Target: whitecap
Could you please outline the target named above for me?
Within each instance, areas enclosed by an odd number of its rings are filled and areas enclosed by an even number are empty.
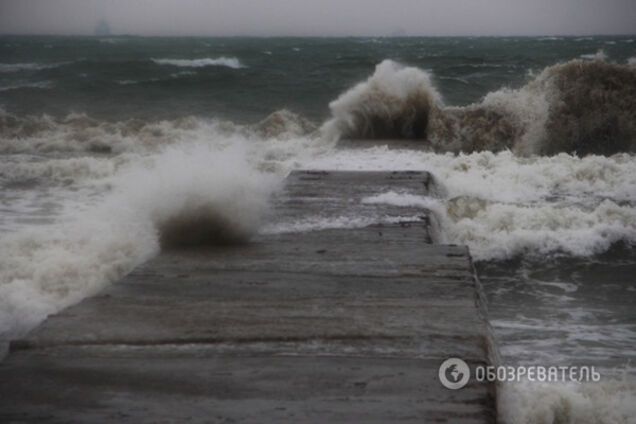
[[[181,67],[192,67],[194,68],[212,66],[218,66],[236,69],[245,68],[245,66],[240,62],[238,58],[232,57],[221,57],[217,58],[210,58],[188,59],[150,59],[155,63],[161,65],[167,65]]]
[[[24,71],[35,70],[40,70],[59,67],[69,62],[60,62],[58,63],[51,63],[47,64],[39,63],[0,63],[0,73],[8,73]]]
[[[19,82],[6,85],[0,87],[0,91],[7,91],[27,88],[38,89],[50,89],[55,85],[50,81],[41,81],[39,82]]]

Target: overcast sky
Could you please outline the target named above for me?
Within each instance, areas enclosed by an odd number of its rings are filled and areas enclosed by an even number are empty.
[[[107,19],[114,33],[155,35],[387,35],[401,30],[409,35],[483,35],[636,34],[636,0],[0,0],[0,33],[79,34],[92,34],[100,18]]]

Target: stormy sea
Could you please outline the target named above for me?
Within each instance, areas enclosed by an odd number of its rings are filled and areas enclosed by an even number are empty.
[[[272,38],[4,37],[0,37],[0,339],[7,341],[33,328],[48,316],[97,292],[165,248],[190,236],[171,229],[189,228],[211,236],[196,241],[215,245],[261,232],[307,232],[325,228],[365,226],[365,216],[319,217],[283,225],[267,223],[269,201],[291,169],[426,170],[435,178],[435,195],[428,197],[406,192],[384,192],[376,201],[431,209],[438,223],[437,242],[468,245],[487,296],[491,323],[504,365],[592,365],[602,374],[601,382],[575,383],[514,382],[503,384],[498,399],[501,418],[510,423],[629,423],[636,417],[636,383],[631,365],[636,355],[636,52],[636,37]]]

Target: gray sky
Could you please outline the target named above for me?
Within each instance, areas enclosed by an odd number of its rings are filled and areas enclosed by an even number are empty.
[[[0,0],[0,33],[79,34],[92,34],[99,19],[104,18],[110,23],[113,33],[154,35],[386,35],[402,29],[409,35],[482,35],[615,34],[636,33],[636,0]]]

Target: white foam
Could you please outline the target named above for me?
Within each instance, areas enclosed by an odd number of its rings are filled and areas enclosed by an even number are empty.
[[[344,150],[317,158],[306,164],[307,168],[326,169],[391,170],[400,169],[426,170],[434,174],[442,198],[430,200],[397,193],[386,193],[371,200],[399,205],[420,205],[433,210],[436,214],[446,241],[468,245],[477,260],[509,258],[519,254],[535,255],[562,252],[574,255],[586,256],[603,251],[616,241],[636,242],[636,158],[628,153],[611,157],[591,156],[581,158],[565,154],[551,157],[519,158],[508,152],[497,153],[485,152],[464,155],[438,154],[376,147],[375,148]]]
[[[500,388],[498,401],[500,420],[506,424],[545,424],[549,423],[576,424],[622,424],[633,423],[636,416],[636,384],[628,378],[615,380],[583,383],[533,383],[529,382],[507,383]]]
[[[298,233],[334,229],[346,229],[361,228],[375,224],[388,224],[409,221],[411,222],[420,220],[420,216],[410,216],[406,215],[400,216],[390,216],[374,217],[356,216],[340,215],[342,216],[329,217],[313,216],[296,220],[282,222],[265,225],[259,232],[263,234],[275,234]]]
[[[219,57],[217,58],[182,59],[152,59],[153,62],[160,65],[168,65],[180,67],[192,67],[194,68],[212,66],[220,66],[234,69],[238,69],[246,67],[238,60],[240,59],[233,57]]]
[[[369,204],[388,204],[402,207],[415,206],[427,208],[431,207],[435,203],[433,199],[428,198],[408,193],[399,193],[394,191],[391,191],[368,197],[362,199],[362,203]]]

